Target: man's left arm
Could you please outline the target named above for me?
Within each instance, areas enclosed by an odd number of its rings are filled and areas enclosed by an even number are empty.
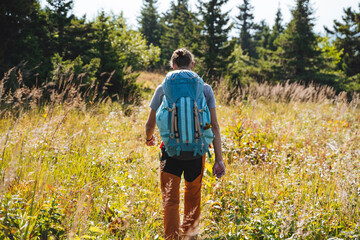
[[[218,122],[216,112],[216,108],[211,108],[210,110],[211,120],[212,130],[215,136],[213,142],[215,154],[215,162],[213,168],[213,175],[214,175],[218,178],[220,178],[225,175],[225,168],[222,155],[221,142],[220,128]]]

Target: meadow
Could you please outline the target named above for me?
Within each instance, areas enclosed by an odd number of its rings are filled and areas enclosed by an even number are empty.
[[[85,101],[75,88],[68,88],[66,93],[54,91],[50,102],[42,103],[36,100],[34,89],[13,93],[12,97],[3,95],[0,83],[0,103],[3,107],[0,113],[0,168],[1,172],[0,199],[0,239],[162,239],[162,217],[159,172],[158,147],[145,147],[144,126],[148,114],[151,95],[156,86],[164,76],[160,74],[142,73],[138,79],[144,90],[142,103],[138,106],[126,105],[108,100],[97,102]],[[203,182],[201,228],[199,239],[360,239],[360,106],[359,96],[354,95],[350,101],[345,94],[337,94],[330,88],[285,83],[277,86],[260,85],[243,89],[238,99],[225,103],[227,91],[221,86],[214,87],[217,98],[217,112],[222,133],[223,151],[227,174],[221,179],[215,179],[211,170],[214,159],[207,159]]]

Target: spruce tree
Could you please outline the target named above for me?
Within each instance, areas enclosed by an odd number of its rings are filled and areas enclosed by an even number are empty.
[[[140,26],[139,30],[143,35],[147,41],[148,45],[152,44],[155,46],[159,46],[160,44],[160,36],[161,32],[160,23],[160,17],[157,11],[157,6],[156,8],[157,0],[143,0],[143,6],[141,10],[141,15],[138,20]]]
[[[99,68],[97,72],[97,81],[99,92],[104,96],[111,96],[115,100],[115,96],[120,100],[127,102],[131,95],[132,94],[136,95],[136,86],[133,81],[132,76],[127,74],[126,65],[127,60],[126,56],[122,56],[122,53],[127,48],[126,44],[122,44],[122,52],[117,51],[116,46],[117,36],[121,38],[121,33],[126,31],[125,21],[120,15],[117,20],[116,17],[107,15],[102,11],[93,23],[94,35],[94,42],[93,40],[94,48],[94,57],[100,60]]]
[[[255,32],[253,37],[255,45],[258,48],[265,48],[265,49],[269,48],[269,41],[271,33],[270,34],[270,29],[265,20],[261,20],[259,24],[255,24],[254,27]]]
[[[180,34],[178,30],[176,29],[175,28],[175,22],[178,16],[178,10],[177,5],[173,2],[175,1],[171,1],[170,6],[170,8],[164,15],[161,19],[162,35],[160,36],[161,56],[161,63],[166,66],[170,58],[172,53],[179,45],[180,38]]]
[[[308,82],[312,81],[315,71],[314,66],[316,65],[320,53],[316,50],[317,44],[316,36],[313,31],[313,19],[311,16],[313,13],[308,0],[296,0],[296,6],[292,11],[292,19],[283,34],[279,40],[279,48],[280,46],[279,56],[283,67],[285,79],[296,79]]]
[[[231,44],[228,41],[228,35],[233,25],[229,23],[229,12],[222,13],[221,9],[229,0],[210,0],[206,2],[199,1],[200,5],[200,13],[202,17],[204,26],[204,33],[203,31],[205,45],[203,55],[206,70],[209,74],[210,77],[219,77],[222,73],[226,66],[226,62],[232,50]]]
[[[160,51],[158,47],[151,46],[147,46],[146,41],[140,33],[136,31],[127,28],[125,21],[122,15],[107,15],[102,11],[97,18],[91,25],[94,30],[93,43],[92,41],[94,58],[99,59],[99,67],[97,73],[97,78],[99,85],[99,89],[103,89],[105,95],[127,102],[135,99],[138,95],[139,88],[135,82],[138,74],[133,72],[145,69],[150,62],[156,62]]]
[[[327,32],[331,34],[336,36],[335,45],[339,50],[343,49],[343,53],[341,57],[341,60],[338,65],[338,69],[344,71],[347,76],[352,76],[360,73],[360,12],[356,12],[350,8],[344,9],[344,14],[345,14],[342,18],[343,22],[341,22],[334,20],[333,31],[325,28]],[[359,11],[360,9],[360,3],[359,5]]]
[[[91,22],[87,24],[85,16],[79,19],[77,18],[72,18],[71,24],[68,28],[66,34],[67,34],[66,51],[64,54],[64,58],[73,60],[77,58],[77,57],[81,55],[82,59],[85,63],[89,63],[93,57],[93,49],[94,33],[94,29]]]
[[[273,31],[278,33],[282,33],[284,29],[282,25],[282,20],[283,20],[282,16],[281,9],[279,6],[278,9],[276,13],[275,22],[273,27]]]
[[[250,0],[244,0],[243,4],[238,7],[240,11],[239,15],[236,18],[238,19],[238,23],[240,30],[240,44],[244,54],[248,54],[251,58],[256,56],[256,52],[254,44],[252,40],[251,31],[252,31],[254,26],[254,21],[253,23],[254,17],[252,12],[254,7],[250,4]]]
[[[194,13],[191,12],[189,8],[188,0],[177,0],[177,2],[171,1],[170,8],[161,19],[162,25],[162,32],[160,40],[161,50],[161,61],[166,67],[174,50],[178,48],[185,47],[192,51],[196,45],[196,37],[199,31],[196,25],[198,21]]]
[[[50,70],[50,56],[45,56],[49,45],[49,35],[46,28],[47,25],[46,16],[40,7],[39,1],[31,0],[14,0],[12,1],[2,1],[0,4],[0,27],[1,31],[0,36],[0,70],[1,74],[7,71],[11,68],[16,67],[16,71],[21,70],[23,79],[22,83],[28,86],[32,86],[36,84],[41,84],[41,81],[46,81],[47,74]],[[18,81],[14,78],[7,80],[7,86],[16,89],[18,87]]]
[[[71,12],[73,5],[73,0],[47,0],[49,5],[46,10],[47,10],[49,21],[48,25],[49,27],[49,31],[51,35],[53,42],[51,47],[58,53],[62,56],[66,56],[67,47],[70,40],[68,33],[72,19],[76,18]]]
[[[178,25],[182,26],[184,21],[185,23],[184,29],[183,31],[180,35],[179,47],[184,47],[191,51],[194,55],[198,56],[201,48],[202,48],[203,40],[201,36],[201,31],[203,30],[202,21],[198,19],[196,15],[192,11],[188,10],[183,13],[187,13],[177,20]]]
[[[6,71],[10,68],[20,63],[21,59],[22,52],[18,51],[20,46],[24,44],[20,41],[27,38],[27,41],[31,40],[29,36],[25,36],[24,33],[29,34],[28,28],[31,22],[35,20],[33,17],[36,16],[36,12],[39,11],[39,4],[34,0],[13,0],[11,1],[1,1],[0,6],[0,27],[1,31],[0,38],[0,70],[1,74]]]
[[[282,25],[282,15],[280,7],[278,7],[278,9],[276,13],[275,22],[272,28],[272,30],[269,38],[268,45],[270,50],[275,51],[277,50],[276,39],[283,33],[284,29]]]

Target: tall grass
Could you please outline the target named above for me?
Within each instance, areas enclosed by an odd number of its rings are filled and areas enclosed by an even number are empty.
[[[263,83],[254,83],[250,85],[246,85],[239,88],[232,88],[227,81],[222,81],[216,85],[217,93],[222,96],[221,100],[233,104],[240,101],[249,100],[258,100],[262,99],[280,102],[305,102],[328,103],[349,103],[355,107],[357,107],[360,103],[360,95],[355,92],[350,94],[345,92],[336,93],[335,89],[330,86],[311,83],[306,85],[296,82],[292,82],[288,81],[275,84]]]
[[[286,103],[258,100],[244,105],[239,105],[232,124],[227,127],[224,140],[224,146],[228,169],[227,181],[218,186],[214,192],[209,184],[209,191],[212,195],[207,210],[210,214],[205,232],[215,239],[221,239],[225,236],[229,239],[289,239],[327,239],[335,236],[344,239],[358,239],[360,235],[359,214],[360,179],[359,171],[360,167],[359,136],[358,131],[360,115],[359,110],[347,104],[302,103],[296,102]]]
[[[50,93],[50,101],[29,97],[30,92],[35,90],[3,93],[5,78],[0,83],[1,104],[0,135],[1,172],[0,199],[0,238],[17,239],[79,238],[84,239],[162,239],[161,199],[158,172],[160,166],[157,147],[149,148],[144,145],[144,125],[149,111],[148,98],[139,106],[127,106],[105,99],[100,102],[86,96],[67,79],[62,88]],[[360,114],[356,98],[351,102],[346,101],[343,95],[327,94],[300,101],[296,96],[315,95],[319,90],[291,85],[287,95],[276,87],[264,85],[231,105],[218,103],[217,112],[222,131],[224,155],[227,167],[227,174],[222,180],[216,180],[211,173],[212,158],[207,160],[203,184],[201,239],[321,239],[334,238],[355,239],[360,237],[359,212],[360,178],[359,125]],[[154,86],[146,74],[141,78],[148,88],[153,90]],[[37,92],[46,97],[46,89],[43,85]],[[158,82],[162,77],[154,76]]]

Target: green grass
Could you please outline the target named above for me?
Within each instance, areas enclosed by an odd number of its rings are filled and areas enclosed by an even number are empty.
[[[144,126],[149,110],[147,97],[142,106],[126,108],[118,103],[104,103],[97,105],[61,105],[40,107],[21,112],[16,116],[5,113],[0,121],[1,184],[0,189],[0,239],[45,239],[49,238],[69,239],[162,239],[161,197],[159,183],[158,147],[145,147],[144,140]],[[212,159],[207,160],[203,186],[201,231],[199,239],[360,239],[360,141],[359,128],[360,112],[358,108],[339,102],[330,103],[290,101],[286,103],[268,99],[257,99],[229,106],[218,103],[217,111],[223,138],[223,150],[228,174],[219,181],[211,175]]]
[[[348,239],[356,239],[360,238],[359,209],[360,184],[359,137],[358,132],[360,115],[358,109],[353,109],[345,105],[335,105],[315,103],[294,103],[254,102],[239,107],[236,115],[238,119],[227,128],[225,147],[228,165],[227,183],[223,182],[215,192],[212,198],[216,203],[215,207],[209,207],[210,213],[214,212],[214,218],[210,214],[208,231],[212,236],[225,237],[229,239],[263,239],[327,239],[333,237]]]

